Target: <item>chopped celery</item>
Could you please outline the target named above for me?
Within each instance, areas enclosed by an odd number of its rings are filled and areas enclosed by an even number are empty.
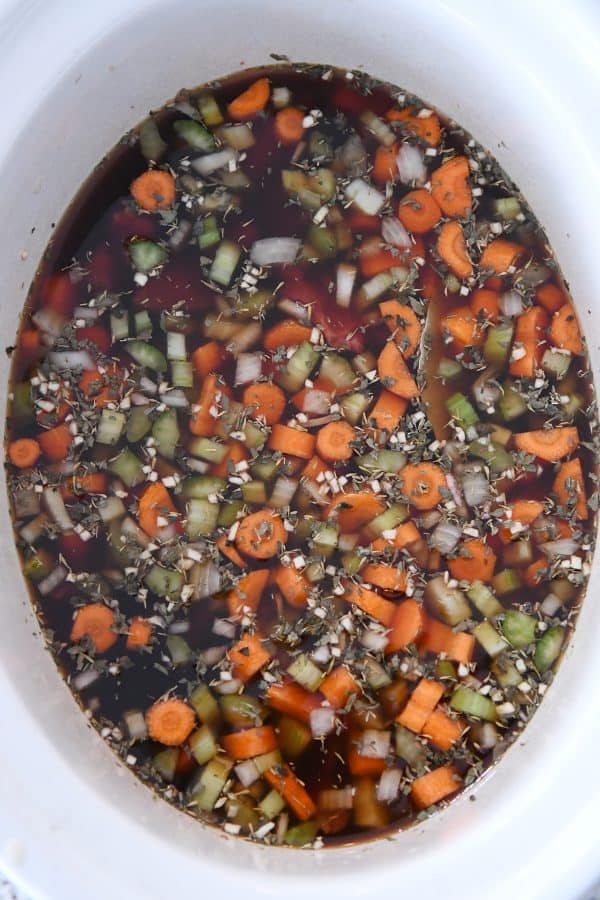
[[[473,629],[472,634],[490,657],[494,658],[505,650],[507,646],[505,639],[500,635],[489,621],[486,620],[477,624]]]
[[[181,483],[181,496],[185,499],[207,499],[212,495],[218,495],[225,489],[227,482],[223,479],[215,476],[203,475],[186,477]]]
[[[494,722],[498,719],[498,714],[496,706],[490,698],[479,693],[467,687],[461,685],[454,690],[450,702],[450,706],[455,710],[471,716]]]
[[[339,401],[344,418],[352,424],[358,424],[372,402],[372,396],[358,391],[347,394]]]
[[[176,360],[186,360],[187,358],[185,334],[175,331],[168,331],[166,335],[167,347],[167,358],[169,361]]]
[[[318,560],[308,564],[304,572],[306,578],[312,583],[316,583],[323,580],[325,577],[325,566],[323,561]]]
[[[190,796],[191,804],[204,811],[212,811],[226,783],[233,765],[231,760],[222,756],[217,756],[210,760],[197,779],[191,787]]]
[[[337,250],[335,234],[331,229],[313,224],[311,224],[306,235],[306,242],[304,251],[304,255],[309,258],[327,259],[336,255]]]
[[[533,558],[533,552],[531,542],[527,540],[514,540],[503,548],[503,561],[506,566],[511,567],[517,567],[526,565],[532,562]]]
[[[562,603],[566,603],[574,599],[577,593],[577,588],[566,578],[558,577],[552,579],[549,584],[550,592],[559,599]]]
[[[125,340],[129,338],[129,318],[127,313],[122,310],[113,310],[110,314],[111,342],[116,342],[121,340]]]
[[[275,789],[271,789],[258,804],[258,808],[263,817],[269,820],[274,819],[285,807],[285,802],[280,794]]]
[[[134,313],[134,325],[136,336],[143,339],[151,338],[153,329],[152,321],[149,314],[145,309]]]
[[[489,467],[492,474],[500,474],[513,466],[514,462],[513,456],[502,445],[492,440],[486,441],[481,439],[470,442],[469,446],[469,451],[471,455],[483,460]]]
[[[305,724],[289,716],[282,716],[278,724],[279,740],[279,744],[281,751],[287,759],[297,759],[312,742],[312,734],[310,728]]]
[[[527,412],[527,403],[525,399],[513,384],[507,381],[503,386],[503,392],[498,402],[499,411],[503,419],[508,422],[518,418],[522,415]]]
[[[336,174],[330,169],[326,168],[319,168],[307,177],[307,187],[312,191],[319,195],[320,199],[325,202],[333,198],[337,190]]]
[[[468,619],[471,613],[469,605],[462,591],[455,587],[450,586],[442,574],[430,579],[425,588],[424,599],[429,609],[447,625],[454,626]]]
[[[254,758],[254,763],[260,775],[264,774],[267,771],[281,764],[282,758],[280,750],[277,749],[260,755]]]
[[[392,530],[402,523],[408,518],[409,512],[408,507],[404,504],[392,504],[389,508],[372,520],[365,528],[366,533],[373,539],[377,538],[385,531]]]
[[[333,352],[325,352],[323,356],[319,373],[320,376],[333,384],[338,389],[348,388],[354,384],[356,380],[356,375],[347,359],[340,354]]]
[[[193,538],[211,534],[217,526],[220,507],[218,503],[212,503],[207,499],[192,499],[187,502],[186,512],[187,514],[185,527],[188,537]]]
[[[505,612],[502,622],[502,630],[504,635],[511,645],[516,649],[523,649],[532,643],[535,639],[537,621],[533,616],[527,615],[517,610],[510,609]]]
[[[507,362],[512,342],[514,330],[514,325],[510,322],[503,322],[493,326],[488,331],[483,350],[484,359],[489,363],[503,365]]]
[[[365,557],[357,551],[351,551],[353,552],[344,553],[341,557],[341,561],[344,571],[351,576],[358,574],[365,561]]]
[[[189,701],[196,713],[200,721],[214,728],[219,727],[221,720],[221,714],[219,704],[207,685],[201,684],[193,690],[190,696]]]
[[[103,408],[97,426],[95,438],[96,443],[107,445],[116,445],[120,439],[126,423],[126,418],[124,414],[120,412]]]
[[[323,680],[324,674],[306,654],[300,654],[287,669],[288,674],[303,687],[310,691],[316,691]]]
[[[164,154],[167,148],[167,145],[161,136],[155,121],[150,118],[145,121],[140,127],[139,132],[139,142],[142,155],[150,162],[158,162]]]
[[[50,574],[51,570],[50,564],[45,558],[42,552],[29,557],[23,564],[23,570],[25,577],[36,583],[40,582]]]
[[[519,201],[516,197],[503,197],[494,200],[493,207],[495,215],[506,221],[516,220],[518,218],[522,211]]]
[[[283,189],[290,195],[295,194],[299,192],[307,187],[307,177],[305,172],[300,169],[282,169],[281,176]]]
[[[191,455],[211,463],[219,463],[223,461],[228,453],[228,446],[218,442],[209,438],[202,437],[192,439],[186,447]]]
[[[245,503],[264,505],[267,500],[266,488],[264,482],[253,480],[252,481],[246,482],[241,486],[242,497]]]
[[[151,428],[151,422],[148,415],[151,407],[138,406],[140,407],[132,407],[127,416],[126,433],[127,440],[131,443],[135,443],[143,439]]]
[[[512,431],[504,426],[496,423],[491,423],[490,428],[491,426],[490,439],[504,447],[506,447],[511,440],[513,435]]]
[[[144,481],[145,477],[143,470],[143,462],[126,446],[118,455],[109,461],[108,466],[109,471],[121,479],[127,487],[132,487]]]
[[[584,397],[580,394],[574,393],[569,395],[568,403],[562,404],[562,413],[569,420],[574,418],[574,417],[584,405]]]
[[[232,278],[234,272],[238,264],[241,253],[241,249],[239,245],[230,241],[224,240],[219,245],[209,272],[209,279],[224,287],[228,286]]]
[[[10,404],[10,417],[22,423],[34,418],[34,408],[31,390],[31,384],[28,382],[22,382],[15,385],[12,392],[13,395]]]
[[[168,257],[168,253],[166,249],[158,244],[145,238],[133,238],[128,245],[128,252],[135,269],[139,272],[146,274],[165,263]]]
[[[385,449],[381,449],[371,451],[364,455],[357,457],[357,466],[370,474],[381,472],[385,474],[396,474],[405,466],[407,459],[406,454],[400,451]]]
[[[459,377],[463,371],[462,366],[458,361],[447,358],[442,358],[439,363],[436,375],[440,379],[444,381],[450,381]]]
[[[205,249],[218,244],[221,240],[221,234],[216,219],[214,215],[210,215],[200,221],[201,230],[198,234],[198,244],[201,249]]]
[[[154,439],[157,452],[166,459],[173,459],[175,455],[175,450],[179,441],[180,435],[180,431],[178,423],[177,415],[174,409],[167,409],[156,418],[152,426],[152,436]]]
[[[240,500],[230,500],[226,503],[222,504],[218,515],[217,524],[218,527],[231,527],[238,518],[244,509],[244,503]]]
[[[335,526],[324,523],[317,528],[312,537],[312,545],[315,552],[326,557],[330,556],[336,549],[338,542],[338,532]]]
[[[174,666],[184,665],[189,662],[191,655],[191,648],[185,639],[180,635],[175,634],[173,635],[168,635],[166,639],[166,646]]]
[[[292,846],[301,847],[311,843],[315,840],[318,829],[318,823],[313,820],[309,820],[296,825],[289,828],[284,837],[284,843]]]
[[[503,596],[516,590],[521,586],[521,579],[518,572],[513,569],[506,568],[492,577],[492,586],[494,590],[498,595]]]
[[[139,365],[152,369],[160,373],[165,372],[167,368],[167,362],[165,357],[162,352],[152,345],[139,340],[135,340],[128,342],[125,346],[127,351]]]
[[[210,127],[214,127],[222,124],[224,120],[214,96],[209,94],[203,94],[197,100],[197,105],[201,116],[205,123]]]
[[[192,147],[205,152],[209,152],[215,149],[216,145],[215,139],[212,133],[198,122],[191,119],[176,120],[173,124],[173,128],[179,137]]]
[[[422,771],[425,767],[427,760],[425,748],[416,735],[400,724],[396,724],[395,729],[395,750],[397,755],[405,760],[412,769],[418,772]]]
[[[367,681],[372,690],[377,691],[391,684],[392,680],[384,668],[374,659],[368,656],[363,659],[364,672]]]
[[[146,575],[144,580],[147,587],[155,594],[162,597],[174,597],[180,594],[182,588],[184,583],[184,577],[182,573],[176,570],[166,568],[158,564],[154,564]]]
[[[559,657],[565,636],[565,629],[561,626],[553,626],[546,631],[537,643],[533,657],[534,664],[539,672],[543,673],[549,669]]]
[[[475,425],[479,422],[479,416],[470,402],[464,394],[457,392],[446,400],[446,406],[450,415],[465,431]]]
[[[301,343],[291,357],[288,359],[287,364],[277,375],[275,380],[283,389],[289,393],[294,393],[300,390],[316,365],[319,359],[319,352],[307,341]]]
[[[204,765],[218,753],[218,747],[211,729],[205,724],[190,735],[188,741],[191,754],[200,765]]]
[[[514,665],[508,655],[503,654],[494,659],[490,667],[494,676],[502,688],[514,687],[521,683],[523,678]]]
[[[248,421],[243,425],[244,441],[245,444],[249,449],[254,450],[259,449],[264,446],[269,436],[269,432],[266,428],[259,426],[256,422]]]
[[[436,663],[436,673],[439,678],[446,678],[452,680],[456,680],[457,676],[457,672],[454,663],[447,659],[439,659]]]
[[[171,381],[174,387],[179,387],[185,389],[193,388],[194,377],[192,364],[188,360],[182,361],[178,360],[171,362]]]
[[[542,356],[541,365],[544,372],[550,377],[560,380],[567,374],[572,358],[571,353],[555,348],[547,348]]]
[[[504,609],[487,585],[479,581],[475,581],[467,588],[466,592],[469,599],[481,615],[487,618],[491,618],[502,613]]]
[[[261,703],[255,698],[248,694],[233,694],[222,696],[219,701],[220,708],[223,720],[236,727],[248,727],[261,724],[266,714],[265,710]]]
[[[257,290],[254,294],[248,293],[240,294],[235,303],[234,312],[235,317],[241,319],[251,319],[262,318],[268,310],[274,303],[275,297],[272,291],[268,290]]]
[[[180,750],[174,747],[163,750],[154,756],[152,762],[153,767],[161,776],[165,781],[170,782],[174,781]]]
[[[259,813],[255,807],[255,802],[252,797],[239,793],[232,799],[228,801],[225,808],[227,819],[234,824],[241,826],[242,830],[252,832],[257,827],[259,820]]]

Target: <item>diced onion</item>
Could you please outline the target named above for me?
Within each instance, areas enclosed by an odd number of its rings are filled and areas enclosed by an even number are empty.
[[[39,329],[43,333],[52,337],[58,337],[61,333],[66,324],[67,320],[63,315],[48,307],[42,307],[35,312],[31,317],[33,322]]]
[[[239,679],[233,678],[230,680],[220,680],[215,686],[215,690],[222,695],[229,695],[238,693],[243,686],[243,682]]]
[[[25,518],[38,515],[40,512],[40,495],[32,489],[23,489],[15,492],[13,500],[15,515],[17,519]]]
[[[298,481],[283,475],[277,478],[268,505],[272,508],[277,509],[289,506],[294,495],[298,487]]]
[[[183,390],[178,389],[174,389],[168,391],[161,395],[161,401],[166,405],[173,408],[186,408],[189,406],[189,402]]]
[[[310,307],[293,300],[285,298],[277,304],[278,309],[286,315],[303,322],[308,322]]]
[[[318,707],[310,711],[310,726],[313,737],[318,738],[324,737],[332,731],[335,725],[335,713],[333,709],[329,707]]]
[[[350,533],[339,534],[338,546],[340,551],[345,552],[351,551],[357,544],[359,539],[359,535]]]
[[[39,592],[43,597],[50,593],[64,581],[68,571],[61,565],[59,565],[47,576],[39,582],[37,586]]]
[[[67,511],[60,491],[57,487],[49,486],[44,489],[44,499],[47,511],[54,521],[63,532],[71,531],[74,525]]]
[[[476,379],[471,388],[475,401],[479,408],[486,410],[494,406],[500,398],[502,392],[499,385],[487,371]]]
[[[121,524],[121,534],[132,539],[134,541],[140,546],[145,547],[150,543],[150,538],[146,532],[141,529],[131,517],[127,516],[123,520]]]
[[[512,290],[501,294],[498,303],[499,303],[499,307],[503,315],[510,318],[520,315],[524,310],[524,306],[523,297],[516,291]]]
[[[388,244],[403,249],[410,249],[413,245],[409,234],[400,221],[394,216],[385,216],[382,221],[381,232],[382,238]]]
[[[168,241],[170,249],[176,251],[182,248],[189,239],[192,233],[193,223],[187,219],[182,219],[175,229],[170,233]]]
[[[574,555],[580,548],[579,543],[572,538],[565,538],[547,542],[540,545],[540,548],[545,555],[550,558],[563,556],[564,557]]]
[[[258,380],[262,372],[262,358],[260,353],[245,353],[243,352],[238,355],[235,374],[235,385],[244,385],[252,383]]]
[[[225,148],[225,149],[194,159],[191,164],[192,168],[202,176],[206,176],[211,174],[219,169],[223,168],[236,159],[237,155],[236,151],[231,148]]]
[[[130,710],[123,713],[123,720],[131,741],[144,740],[147,736],[147,728],[144,714],[139,710]]]
[[[365,648],[374,652],[379,652],[385,649],[388,642],[388,636],[383,632],[369,629],[365,629],[361,636],[361,643]]]
[[[551,617],[555,615],[562,605],[560,598],[550,592],[541,603],[540,609],[543,615]]]
[[[329,411],[332,401],[331,396],[328,392],[318,389],[313,388],[306,391],[302,406],[302,411],[309,415],[324,415]]]
[[[234,638],[236,630],[235,624],[227,619],[215,618],[213,623],[212,632],[216,635],[230,639]]]
[[[247,759],[235,766],[234,771],[238,779],[244,787],[248,787],[254,783],[259,779],[260,775],[256,766],[252,759]]]
[[[77,691],[81,691],[92,685],[100,676],[100,671],[91,667],[84,671],[77,673],[71,680],[71,686]]]
[[[337,305],[343,308],[349,307],[352,297],[357,271],[355,266],[345,263],[338,264],[336,275],[336,301]]]
[[[450,554],[455,549],[460,539],[461,533],[461,528],[447,521],[441,521],[434,530],[431,535],[431,546],[444,555]]]
[[[274,237],[270,238],[265,238],[255,241],[250,250],[250,258],[255,265],[262,266],[266,266],[274,264],[285,264],[294,262],[299,252],[301,245],[301,240],[296,238],[284,237]]]
[[[471,729],[470,735],[482,750],[491,750],[498,743],[499,737],[496,727],[492,722],[486,722],[473,726]]]
[[[25,543],[32,545],[44,534],[45,526],[48,521],[46,514],[40,514],[23,526],[19,532],[20,536]]]
[[[466,504],[471,507],[479,506],[489,500],[490,494],[489,482],[485,475],[482,471],[468,471],[464,476],[462,480],[462,490]]]
[[[320,665],[327,665],[331,658],[331,653],[328,646],[325,644],[317,647],[311,654],[311,659],[316,663]]]
[[[97,307],[85,306],[76,306],[73,313],[73,317],[75,320],[79,319],[83,319],[87,321],[93,321],[97,320],[100,314],[100,309]]]
[[[407,143],[403,143],[400,147],[396,157],[396,164],[398,169],[400,180],[403,184],[422,186],[427,182],[427,172],[422,151],[417,147]]]
[[[260,341],[262,334],[261,323],[253,321],[238,330],[227,344],[227,349],[235,358],[241,353],[249,349]]]
[[[169,634],[178,635],[184,634],[188,633],[190,629],[190,625],[189,621],[185,620],[179,620],[181,621],[176,621],[171,624],[168,629]]]
[[[385,758],[390,751],[391,741],[391,732],[372,729],[366,729],[362,734],[359,740],[358,752],[362,756],[370,758]]]
[[[221,661],[225,655],[227,648],[224,646],[213,646],[215,647],[210,647],[200,652],[199,657],[204,664],[210,667]],[[237,681],[236,679],[232,679],[233,682]]]
[[[362,179],[356,178],[351,181],[345,189],[345,197],[366,214],[371,215],[377,215],[385,203],[385,197],[382,193]]]
[[[399,793],[401,777],[401,770],[397,768],[392,769],[386,769],[381,775],[376,787],[376,796],[378,801],[382,803],[391,803],[395,801]]]
[[[220,590],[221,584],[221,578],[219,569],[213,561],[209,560],[208,561],[196,564],[191,568],[189,581],[194,588],[194,597],[197,599],[203,599],[214,595]]]
[[[350,786],[339,788],[330,788],[321,790],[318,795],[318,806],[321,811],[329,812],[346,809],[348,810],[352,809],[354,796],[354,789]]]
[[[239,123],[241,124],[227,125],[222,127],[217,130],[218,137],[231,148],[239,151],[247,149],[255,144],[255,140],[251,127],[246,123]]]
[[[358,135],[352,134],[344,144],[339,152],[339,159],[349,175],[358,175],[363,174],[366,169],[367,155],[365,147]]]
[[[84,370],[91,371],[96,369],[96,364],[88,351],[82,350],[66,350],[64,351],[53,351],[48,354],[48,358],[51,365],[58,370],[64,370],[68,369],[75,370]]]

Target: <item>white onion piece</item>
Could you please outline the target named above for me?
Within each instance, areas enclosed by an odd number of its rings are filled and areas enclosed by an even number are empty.
[[[446,478],[447,486],[450,491],[452,498],[458,507],[463,507],[464,501],[459,487],[453,475],[447,473]]]
[[[168,629],[169,634],[179,635],[188,633],[190,629],[190,625],[189,621],[185,620],[176,621],[171,624]]]
[[[126,513],[126,509],[121,498],[114,496],[109,496],[97,504],[97,511],[104,523],[108,523],[125,515]]]
[[[31,317],[33,322],[39,329],[43,333],[52,337],[58,337],[61,333],[66,324],[67,319],[59,313],[54,310],[47,307],[42,307],[35,312]]]
[[[319,707],[310,711],[310,726],[313,737],[318,739],[327,735],[334,729],[335,723],[335,713],[333,709],[329,707]]]
[[[374,652],[379,652],[384,650],[388,642],[388,636],[383,632],[369,629],[365,629],[361,636],[360,642],[365,648]]]
[[[349,307],[351,300],[357,273],[356,267],[346,263],[342,263],[338,265],[336,273],[336,301],[337,305],[343,308]]]
[[[254,783],[260,778],[260,774],[253,760],[251,759],[247,759],[235,766],[234,771],[238,779],[244,787],[248,787]]]
[[[52,366],[58,370],[64,370],[68,369],[75,370],[92,370],[96,369],[96,364],[88,351],[82,350],[67,350],[63,351],[52,351],[47,355]]]
[[[439,510],[435,509],[424,513],[420,517],[420,522],[423,527],[427,529],[431,529],[438,524],[442,516]]]
[[[214,562],[210,560],[205,562],[195,564],[190,571],[190,582],[194,588],[194,599],[202,599],[212,596],[220,591],[221,583],[221,579],[219,569]]]
[[[146,394],[156,394],[158,389],[158,385],[145,375],[140,378],[140,389]]]
[[[183,219],[173,231],[169,234],[168,242],[170,249],[176,251],[181,249],[186,243],[192,234],[193,224],[189,219]]]
[[[407,143],[402,143],[396,157],[396,163],[400,179],[403,184],[422,186],[427,182],[427,172],[422,151],[417,147]]]
[[[284,86],[273,87],[271,94],[271,99],[273,104],[276,109],[280,109],[286,106],[290,105],[292,97],[291,93],[288,87]]]
[[[330,788],[321,790],[318,795],[318,806],[320,810],[325,811],[349,810],[352,809],[354,800],[354,789],[350,786],[340,788]]]
[[[323,665],[327,665],[331,658],[331,653],[328,646],[324,644],[317,647],[311,654],[311,658],[315,663]]]
[[[332,403],[331,395],[327,392],[322,390],[313,388],[314,389],[308,389],[305,395],[302,407],[302,411],[309,415],[325,415],[329,410]]]
[[[382,803],[391,803],[395,801],[399,792],[401,777],[401,769],[393,768],[395,769],[386,769],[381,775],[376,787],[376,796],[378,801]]]
[[[98,319],[100,314],[100,310],[98,307],[84,306],[76,306],[73,313],[73,317],[75,320],[80,319],[94,321]]]
[[[19,533],[22,540],[28,544],[32,545],[44,534],[45,526],[48,521],[48,517],[43,513],[41,513],[20,529]]]
[[[294,495],[298,487],[298,481],[281,474],[277,479],[273,488],[272,494],[269,500],[268,505],[272,508],[277,509],[289,506]]]
[[[243,686],[243,682],[239,679],[233,678],[230,680],[220,680],[215,686],[215,690],[222,695],[229,695],[238,693]]]
[[[327,506],[329,502],[324,497],[322,493],[320,492],[319,487],[312,479],[306,478],[302,478],[302,490],[309,496],[313,503],[323,506]]]
[[[476,403],[480,409],[485,410],[495,406],[500,398],[502,392],[498,383],[491,377],[489,372],[484,372],[481,376],[476,379],[472,386],[471,390]]]
[[[46,508],[50,516],[53,520],[63,532],[71,531],[74,525],[67,511],[62,497],[60,491],[57,487],[49,486],[44,489],[43,495]]]
[[[231,148],[224,149],[195,159],[191,162],[191,167],[202,176],[207,176],[220,169],[225,167],[237,158],[237,153]]]
[[[235,375],[235,385],[244,385],[252,383],[258,380],[262,372],[262,358],[260,353],[245,353],[241,352],[237,359]]]
[[[81,691],[92,685],[100,676],[100,672],[92,667],[86,670],[78,673],[71,679],[71,686],[77,691]]]
[[[510,318],[520,315],[524,310],[524,306],[523,297],[515,290],[511,291],[505,292],[499,296],[499,307],[503,315]]]
[[[349,175],[358,175],[363,174],[366,169],[367,154],[364,146],[359,136],[353,133],[347,140],[339,152],[339,157],[340,161],[347,171]]]
[[[570,556],[576,553],[580,550],[580,546],[578,542],[572,538],[563,538],[541,544],[540,548],[545,555],[550,558],[564,556],[562,557]]]
[[[216,664],[225,656],[227,648],[224,646],[213,646],[215,647],[210,647],[202,651],[199,655],[199,657],[204,664],[210,667]],[[228,683],[237,682],[237,678]],[[239,681],[238,686],[239,688]]]
[[[121,524],[121,534],[132,539],[134,541],[140,546],[145,547],[151,542],[147,533],[141,529],[131,517],[127,516],[123,520]]]
[[[244,123],[228,125],[218,128],[216,133],[220,139],[230,147],[239,151],[247,149],[255,144],[255,139],[252,130],[248,124]]]
[[[494,724],[489,722],[485,722],[475,726],[471,730],[471,735],[476,741],[479,746],[482,750],[491,750],[498,743],[499,737],[498,732]]]
[[[396,138],[395,133],[387,123],[370,110],[365,110],[360,117],[362,123],[365,127],[377,140],[381,144],[386,147],[390,147],[395,142]]]
[[[364,213],[370,215],[377,215],[385,203],[385,196],[379,191],[362,179],[356,178],[351,181],[346,187],[344,192],[346,199],[350,201]]]
[[[15,515],[17,519],[25,518],[38,515],[41,509],[40,502],[40,495],[34,489],[23,489],[16,492],[13,499],[14,509]]]
[[[74,474],[77,467],[77,463],[72,460],[64,460],[57,464],[57,471],[61,474],[67,476]]]
[[[413,245],[409,234],[400,221],[394,216],[385,216],[382,221],[381,234],[384,241],[388,244],[401,249],[410,249]]]
[[[167,391],[161,395],[161,401],[167,406],[174,408],[186,408],[189,406],[189,402],[183,390],[179,389],[175,389]]]
[[[39,593],[43,596],[45,596],[50,593],[64,581],[67,575],[67,570],[61,565],[59,565],[43,579],[37,585]]]
[[[130,396],[130,400],[134,406],[147,406],[150,402],[148,397],[138,392],[133,392]]]
[[[309,312],[310,308],[301,303],[290,299],[285,298],[277,304],[278,309],[285,314],[302,322],[309,322]]]
[[[216,618],[213,623],[212,632],[216,635],[231,639],[235,637],[236,627],[234,623],[226,619]]]
[[[312,419],[305,423],[306,427],[309,428],[319,427],[333,421],[335,417],[332,414]]]
[[[144,740],[147,736],[148,732],[144,715],[140,710],[130,710],[123,713],[123,720],[131,741]]]
[[[469,471],[462,477],[462,490],[466,504],[471,507],[479,506],[489,500],[490,495],[489,482],[485,475],[482,471]]]
[[[454,550],[458,543],[462,532],[460,527],[447,521],[441,521],[434,530],[431,535],[431,546],[437,549],[442,555],[448,555]]]
[[[555,615],[562,605],[561,599],[552,593],[549,593],[541,603],[540,609],[543,615],[551,617]]]
[[[339,534],[338,544],[339,550],[343,552],[347,552],[353,550],[357,543],[359,539],[359,535],[350,533]]]
[[[301,245],[301,240],[296,238],[284,237],[274,237],[270,238],[265,238],[255,241],[250,250],[250,258],[255,265],[262,266],[266,266],[274,264],[285,264],[294,262],[299,252]]]
[[[366,729],[361,735],[359,740],[358,751],[360,755],[370,758],[384,758],[390,753],[391,739],[391,732],[372,729]]]

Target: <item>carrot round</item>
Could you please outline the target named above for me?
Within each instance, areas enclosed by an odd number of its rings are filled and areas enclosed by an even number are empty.
[[[72,435],[67,424],[62,424],[38,434],[37,441],[42,451],[47,458],[54,462],[61,462],[67,458],[73,439]]]
[[[148,620],[141,617],[134,617],[130,624],[126,644],[127,649],[134,650],[147,646],[150,642],[152,634],[152,625]]]
[[[218,537],[215,543],[220,553],[241,569],[246,568],[246,561],[240,556],[235,547],[229,540],[227,535],[223,534]]]
[[[465,156],[454,156],[431,174],[431,193],[444,214],[450,217],[465,217],[469,214],[472,204],[472,195],[468,180],[470,173],[469,162]]]
[[[469,257],[463,229],[459,222],[454,221],[444,223],[440,229],[436,245],[438,254],[456,276],[461,279],[469,278],[473,272],[473,267]]]
[[[195,725],[195,715],[193,709],[183,700],[176,697],[155,702],[146,713],[146,720],[149,736],[154,740],[166,746],[178,746],[187,740]]]
[[[292,606],[298,608],[302,608],[306,606],[310,595],[310,584],[304,575],[292,566],[288,566],[280,565],[276,570],[274,578],[276,584],[286,601]]]
[[[492,578],[496,562],[496,556],[491,548],[480,539],[474,538],[461,543],[460,554],[455,558],[448,560],[448,567],[452,576],[458,580],[489,582]]]
[[[310,339],[311,333],[311,328],[300,323],[292,319],[288,319],[277,323],[266,331],[263,337],[263,346],[265,350],[274,351],[279,347],[283,347],[287,348],[298,345]]]
[[[589,515],[582,465],[580,459],[576,458],[567,462],[562,463],[553,482],[553,489],[561,505],[574,509],[577,518],[585,520]]]
[[[439,802],[457,791],[462,783],[455,769],[449,765],[444,765],[422,776],[415,778],[411,785],[411,800],[418,809],[425,809]]]
[[[235,539],[238,550],[245,556],[255,559],[267,559],[278,555],[280,545],[284,545],[287,539],[287,534],[281,518],[270,510],[260,510],[245,517],[239,524]]]
[[[424,623],[423,606],[413,599],[409,599],[402,602],[396,607],[390,628],[385,653],[390,654],[404,649],[411,644],[414,644],[421,633]]]
[[[351,444],[356,438],[356,430],[349,423],[342,421],[335,421],[327,424],[318,431],[316,441],[316,452],[323,460],[334,463],[347,460],[352,457],[353,451]]]
[[[499,274],[506,273],[509,269],[515,265],[524,248],[520,245],[502,238],[497,238],[489,243],[483,251],[479,264],[480,270],[492,272]]]
[[[255,613],[267,584],[270,574],[268,569],[256,569],[241,577],[237,584],[227,595],[226,599],[230,616],[235,617],[243,613],[244,609],[248,609],[251,613]]]
[[[42,452],[39,444],[35,439],[27,438],[20,438],[10,442],[8,449],[8,455],[11,462],[19,468],[28,468],[34,466]]]
[[[339,529],[342,533],[350,533],[359,531],[362,527],[384,511],[385,507],[382,501],[369,491],[363,491],[354,493],[342,494],[337,495],[326,509],[323,516],[324,521],[331,520],[337,522]]]
[[[197,402],[192,409],[192,413],[189,423],[189,428],[193,435],[209,437],[214,436],[220,406],[219,397],[223,395],[229,396],[229,392],[222,383],[221,379],[216,375],[211,373],[203,380]]]
[[[155,482],[147,486],[139,499],[138,512],[138,521],[141,529],[151,537],[157,536],[165,525],[159,525],[159,518],[168,518],[170,513],[177,513],[176,508],[165,486],[160,482]]]
[[[379,356],[377,366],[379,377],[387,390],[405,399],[412,399],[420,396],[420,390],[408,368],[396,343],[392,341],[388,341]]]
[[[381,774],[386,768],[386,760],[382,757],[371,757],[360,755],[357,745],[357,735],[349,735],[350,744],[346,759],[348,769],[351,775],[356,776],[376,776]]]
[[[116,372],[116,368],[109,366],[106,371],[101,373],[98,369],[84,371],[80,377],[79,382],[79,387],[87,399],[93,403],[93,406],[99,409],[103,408],[110,403],[118,400],[119,394],[118,386],[112,383],[110,376]]]
[[[499,314],[499,292],[487,288],[479,288],[472,292],[469,301],[470,307],[473,314],[479,321],[484,321],[488,320],[493,323],[497,321]]]
[[[278,741],[275,731],[272,726],[259,726],[224,736],[220,739],[226,752],[233,760],[242,760],[252,758],[277,749]]]
[[[418,348],[420,343],[422,328],[420,321],[413,309],[408,304],[403,304],[396,300],[388,300],[378,304],[381,315],[389,329],[403,356],[406,359],[412,356]]]
[[[168,171],[152,169],[146,171],[132,182],[130,186],[130,192],[136,202],[142,209],[152,212],[169,208],[173,205],[175,198],[175,179]]]
[[[73,641],[79,641],[85,637],[89,639],[98,653],[103,653],[112,647],[117,640],[118,635],[113,629],[115,618],[114,612],[102,603],[96,602],[80,608],[76,612],[69,638]]]
[[[237,120],[243,120],[251,118],[261,111],[266,105],[270,96],[270,87],[269,80],[263,77],[256,81],[230,103],[228,105],[228,113],[231,118]]]
[[[315,443],[316,439],[311,433],[280,424],[274,424],[267,446],[272,450],[280,451],[280,452],[305,459],[310,459],[314,453]]]
[[[398,473],[403,480],[403,493],[407,496],[409,503],[417,509],[422,510],[432,509],[444,500],[443,490],[447,490],[446,475],[439,465],[429,462],[423,462],[416,464],[408,464]]]
[[[390,147],[379,146],[375,153],[372,172],[373,179],[379,183],[383,184],[388,181],[395,181],[398,175],[398,171],[396,163],[397,145]]]
[[[511,515],[507,525],[502,527],[499,532],[499,538],[504,543],[509,543],[514,537],[518,537],[521,533],[520,529],[512,531],[510,526],[514,523],[518,523],[526,526],[532,524],[544,512],[544,507],[541,502],[532,500],[517,500],[511,506]]]
[[[385,114],[385,118],[389,121],[393,122],[397,121],[403,123],[404,127],[419,137],[431,147],[435,147],[439,145],[441,138],[441,125],[438,115],[432,112],[429,116],[421,116],[417,114],[414,107],[408,107],[401,110],[391,109]]]
[[[283,144],[290,144],[297,143],[302,137],[304,133],[304,114],[299,108],[289,106],[279,110],[275,116],[275,130],[278,137]]]
[[[268,382],[258,382],[258,383],[247,386],[243,394],[243,402],[244,406],[252,409],[252,418],[263,418],[267,425],[272,425],[279,421],[285,409],[287,401],[284,392],[277,386]]]
[[[551,343],[557,348],[566,350],[574,354],[580,354],[585,352],[585,346],[583,342],[579,325],[575,312],[571,304],[567,303],[555,312],[551,321],[549,335]]]
[[[399,202],[398,211],[398,218],[406,229],[417,234],[423,234],[434,228],[439,222],[441,218],[440,206],[430,192],[424,189],[417,189],[407,193]]]
[[[514,442],[518,449],[536,456],[545,461],[556,462],[567,456],[579,446],[579,440],[577,428],[573,427],[566,427],[558,428],[553,428],[521,433],[514,436]]]

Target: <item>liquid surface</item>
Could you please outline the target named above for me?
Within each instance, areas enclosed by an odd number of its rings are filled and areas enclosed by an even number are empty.
[[[182,95],[121,141],[87,180],[56,231],[34,282],[13,357],[8,443],[8,481],[17,541],[35,605],[56,663],[94,724],[129,767],[170,802],[230,832],[268,843],[317,846],[376,836],[410,824],[473,783],[522,731],[550,684],[575,618],[588,573],[595,529],[595,406],[583,339],[556,262],[533,213],[491,156],[463,131],[415,98],[361,75],[312,66],[279,66],[246,72]]]

